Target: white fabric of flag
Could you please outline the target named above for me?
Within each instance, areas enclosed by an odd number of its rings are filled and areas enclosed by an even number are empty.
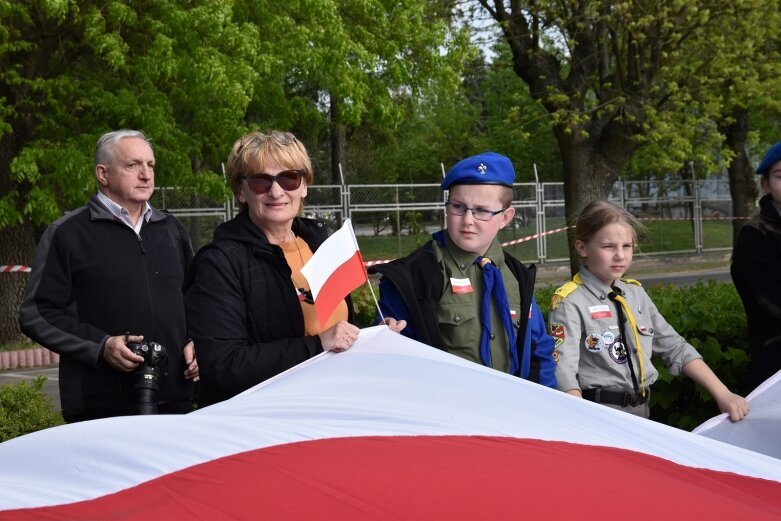
[[[730,518],[771,519],[781,517],[781,460],[604,407],[464,360],[391,332],[386,326],[363,329],[354,347],[343,354],[323,353],[231,399],[186,415],[120,417],[68,425],[37,432],[0,444],[0,519],[163,519],[192,517],[193,513],[209,519],[298,518],[380,519],[527,518]],[[625,483],[639,494],[616,492]]]

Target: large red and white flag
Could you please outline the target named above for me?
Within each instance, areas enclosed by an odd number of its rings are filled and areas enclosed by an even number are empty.
[[[0,519],[26,520],[41,519],[210,519],[650,519],[781,519],[781,460],[623,413],[483,367],[421,344],[379,326],[363,330],[354,347],[343,354],[324,353],[229,400],[184,416],[122,417],[68,425],[34,433],[0,444]]]
[[[764,382],[745,398],[750,403],[751,411],[745,421],[734,423],[730,421],[726,413],[712,418],[693,430],[694,433],[781,459],[781,370]]]
[[[320,326],[323,327],[339,303],[352,291],[368,280],[368,276],[351,223],[351,219],[346,219],[342,227],[328,238],[317,250],[301,271],[309,283]]]

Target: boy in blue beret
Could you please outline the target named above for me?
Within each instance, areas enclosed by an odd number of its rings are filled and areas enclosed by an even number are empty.
[[[746,380],[747,391],[754,388],[781,369],[781,141],[769,149],[756,171],[760,178],[760,184],[765,194],[759,201],[759,212],[740,229],[734,245],[731,268],[731,275],[744,307],[747,317],[750,355],[751,359]]]
[[[406,257],[386,264],[373,267],[368,271],[381,274],[379,304],[384,316],[408,321],[404,335],[471,361],[555,388],[554,340],[549,336],[533,295],[536,272],[534,265],[527,267],[504,250],[497,239],[498,232],[512,221],[516,211],[510,206],[513,198],[514,167],[507,157],[489,151],[463,160],[452,167],[440,186],[449,192],[446,206],[447,228],[434,233],[432,240]]]

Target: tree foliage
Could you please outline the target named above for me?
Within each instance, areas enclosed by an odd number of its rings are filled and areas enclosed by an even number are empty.
[[[278,128],[295,131],[314,153],[316,161],[322,154],[323,134],[329,130],[328,98],[339,100],[339,123],[353,127],[369,123],[383,129],[398,125],[410,100],[439,84],[457,84],[466,41],[450,22],[450,2],[368,0],[351,2],[328,0],[253,0],[215,1],[148,0],[107,2],[55,0],[43,2],[15,2],[0,0],[0,257],[0,262],[31,263],[33,235],[63,212],[83,204],[95,189],[91,156],[98,135],[119,128],[140,128],[155,142],[157,184],[189,188],[195,196],[228,194],[219,169],[235,139],[251,128]],[[5,324],[0,324],[0,338],[7,334]],[[18,286],[9,290],[16,297]]]
[[[695,158],[711,166],[713,150],[719,139],[712,116],[722,107],[717,96],[704,95],[703,89],[723,88],[725,81],[751,65],[750,61],[734,61],[741,49],[749,48],[763,37],[756,25],[732,23],[754,14],[778,10],[776,3],[760,0],[699,2],[692,0],[641,2],[591,1],[537,2],[478,0],[482,10],[497,22],[512,52],[514,71],[529,87],[531,94],[550,115],[563,164],[567,218],[571,221],[590,200],[606,197],[612,185],[640,147],[657,145],[670,165],[693,159],[694,152],[706,150]],[[720,65],[720,55],[732,60],[730,70]],[[724,31],[731,24],[731,34]],[[698,141],[705,146],[696,149]],[[576,256],[571,266],[576,269]]]

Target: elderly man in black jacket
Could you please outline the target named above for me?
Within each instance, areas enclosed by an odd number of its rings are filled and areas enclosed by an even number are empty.
[[[105,134],[99,139],[95,152],[95,173],[100,191],[84,206],[65,215],[49,226],[39,243],[20,312],[21,331],[40,344],[60,354],[60,391],[63,416],[69,422],[158,410],[162,413],[185,413],[192,410],[193,380],[199,378],[193,343],[187,340],[182,288],[185,274],[193,254],[188,236],[176,218],[151,207],[148,202],[153,192],[155,157],[148,139],[139,131],[121,130]],[[147,389],[142,399],[134,388],[139,380],[138,367],[142,365],[158,364],[158,391]],[[167,352],[167,371],[156,358],[146,358],[131,351],[128,343],[158,342]],[[139,411],[139,401],[155,401],[154,405]]]

